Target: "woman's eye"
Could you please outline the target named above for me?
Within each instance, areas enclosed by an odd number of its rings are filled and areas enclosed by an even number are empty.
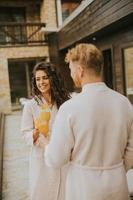
[[[44,76],[43,78],[44,80],[48,79],[48,76]]]

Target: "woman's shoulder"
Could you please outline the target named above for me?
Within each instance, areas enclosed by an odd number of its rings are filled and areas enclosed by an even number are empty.
[[[25,102],[25,107],[31,107],[37,105],[37,103],[34,98],[30,99],[27,99],[26,104]]]

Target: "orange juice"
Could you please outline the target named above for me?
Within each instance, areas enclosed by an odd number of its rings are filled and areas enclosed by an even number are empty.
[[[44,120],[49,121],[50,119],[50,112],[41,112],[40,117],[43,121]]]
[[[42,105],[42,109],[39,116],[35,121],[35,128],[37,128],[41,134],[42,134],[46,137],[48,136],[49,128],[50,113],[49,107],[46,105]]]
[[[48,123],[41,123],[39,126],[39,132],[42,133],[46,138],[48,135],[49,128]]]

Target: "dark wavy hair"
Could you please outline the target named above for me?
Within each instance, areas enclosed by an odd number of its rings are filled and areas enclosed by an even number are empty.
[[[55,69],[55,68],[52,64],[43,62],[40,62],[36,64],[33,70],[32,85],[32,94],[36,101],[36,95],[40,100],[41,98],[41,93],[38,89],[36,84],[36,80],[35,78],[36,72],[40,70],[44,71],[47,75],[50,81],[51,94],[52,102],[55,102],[57,106],[58,109],[66,100],[70,99],[70,95],[68,90],[65,88],[64,83],[60,75]]]

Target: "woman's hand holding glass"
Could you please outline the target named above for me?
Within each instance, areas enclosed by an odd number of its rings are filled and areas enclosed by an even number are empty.
[[[33,132],[33,142],[34,144],[37,140],[39,136],[39,131],[36,127]]]
[[[39,116],[35,121],[34,124],[35,122],[35,128],[39,130],[39,132],[45,136],[46,137],[48,137],[49,131],[49,127],[50,113],[49,109],[47,105],[43,105],[42,109]]]

